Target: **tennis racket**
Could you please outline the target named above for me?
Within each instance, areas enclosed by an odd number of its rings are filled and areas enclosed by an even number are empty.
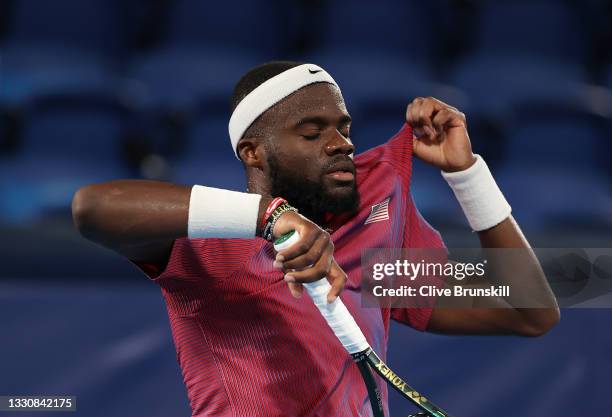
[[[331,304],[327,303],[327,294],[331,287],[327,279],[323,278],[315,282],[303,284],[307,292],[336,336],[351,356],[357,365],[363,378],[370,400],[374,417],[384,417],[384,411],[381,394],[372,373],[372,369],[403,396],[412,402],[424,412],[418,416],[439,417],[450,417],[450,415],[439,408],[410,386],[387,366],[373,350],[352,316],[339,297]],[[275,250],[280,251],[299,241],[299,234],[294,230],[279,237],[274,243]]]

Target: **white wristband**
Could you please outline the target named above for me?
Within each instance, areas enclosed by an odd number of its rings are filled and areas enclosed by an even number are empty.
[[[197,185],[193,185],[191,192],[188,219],[188,238],[255,238],[261,195],[231,191]]]
[[[471,167],[463,171],[450,173],[442,172],[442,175],[451,187],[465,214],[471,227],[475,231],[482,231],[497,225],[507,218],[508,218],[511,212],[511,208],[496,183],[486,163],[479,155],[475,155],[477,160]]]

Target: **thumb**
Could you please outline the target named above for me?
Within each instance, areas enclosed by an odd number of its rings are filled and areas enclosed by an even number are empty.
[[[287,283],[290,291],[294,298],[301,298],[304,289],[302,284],[300,283]]]

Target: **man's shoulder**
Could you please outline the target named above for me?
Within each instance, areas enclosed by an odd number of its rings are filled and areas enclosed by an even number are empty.
[[[384,143],[368,150],[355,157],[355,163],[357,174],[357,185],[360,190],[360,194],[374,192],[377,198],[380,193],[375,189],[384,188],[385,183],[395,187],[399,179],[402,183],[403,193],[409,192],[412,170],[412,156],[413,138],[412,129],[408,124],[404,124],[399,131]]]
[[[413,140],[412,128],[405,122],[400,129],[390,138],[382,144],[367,150],[355,156],[354,160],[357,170],[362,171],[366,171],[374,167],[380,162],[388,162],[394,165],[406,163],[410,161],[412,156]]]
[[[236,239],[202,238],[191,239],[184,237],[175,240],[167,263],[163,266],[153,265],[146,265],[132,261],[151,278],[158,280],[165,277],[210,276],[226,276],[239,269],[250,259],[259,254],[272,257],[272,248],[267,242],[260,238],[248,239]]]

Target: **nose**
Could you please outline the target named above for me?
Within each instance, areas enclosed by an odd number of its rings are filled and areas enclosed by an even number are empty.
[[[337,130],[336,130],[332,137],[325,145],[325,150],[327,154],[331,156],[337,154],[342,154],[349,155],[353,154],[355,150],[354,146],[350,140]]]

